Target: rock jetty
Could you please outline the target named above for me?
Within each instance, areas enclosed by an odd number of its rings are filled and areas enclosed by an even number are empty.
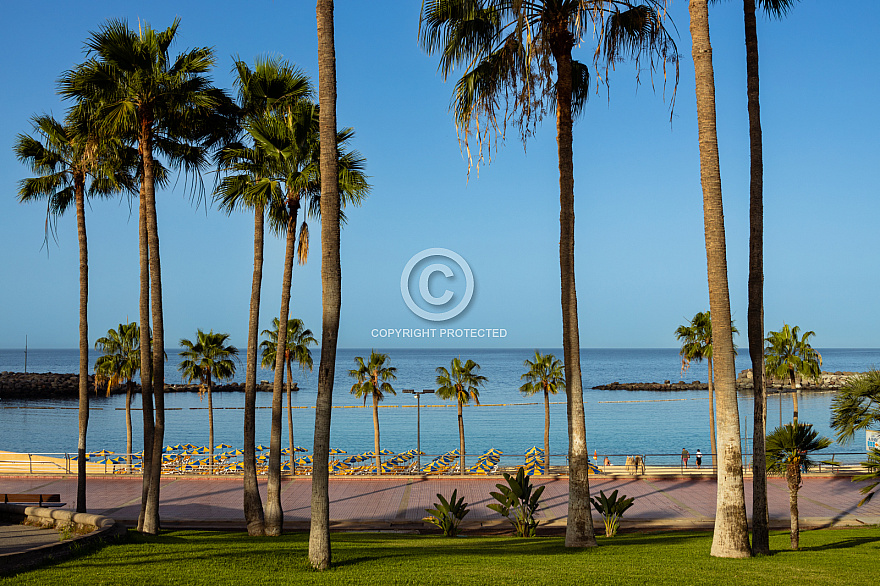
[[[627,383],[613,382],[609,384],[591,387],[597,390],[663,391],[709,390],[707,383],[696,381],[688,383],[684,381],[672,382],[667,380],[662,383],[653,382],[645,383]],[[831,391],[838,390],[852,377],[861,373],[835,371],[837,372],[822,372],[820,381],[806,380],[800,380],[800,388],[804,391]],[[736,382],[738,391],[753,391],[752,369],[745,369],[739,375]],[[769,380],[766,388],[771,392],[790,392],[790,385],[787,381]]]
[[[74,399],[78,398],[79,378],[77,374],[39,373],[23,373],[3,371],[0,375],[0,399]],[[244,385],[240,383],[231,383],[224,385],[214,385],[213,392],[244,392]],[[198,385],[165,385],[166,392],[198,392]],[[95,397],[94,375],[89,375],[89,393]],[[124,394],[126,390],[125,386],[119,385],[111,389],[111,394]],[[258,384],[256,390],[271,391],[271,384]],[[101,396],[106,396],[106,389],[103,384],[97,394]],[[135,383],[134,392],[140,393],[140,385]]]

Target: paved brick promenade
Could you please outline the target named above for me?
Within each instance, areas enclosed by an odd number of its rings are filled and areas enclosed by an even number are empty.
[[[490,532],[506,528],[506,521],[485,506],[491,502],[489,494],[502,479],[482,477],[404,477],[370,478],[347,477],[330,480],[331,520],[335,529],[370,530],[419,529],[427,507],[432,505],[438,492],[448,496],[454,488],[470,504],[471,512],[467,519],[469,529]],[[591,492],[618,490],[637,499],[623,519],[622,528],[661,529],[711,528],[714,516],[716,485],[713,479],[705,477],[651,477],[607,479],[592,477]],[[160,516],[164,527],[244,528],[241,477],[176,476],[162,478]],[[807,477],[799,494],[800,517],[803,527],[880,524],[880,498],[859,508],[859,486],[845,477]],[[89,512],[108,516],[128,525],[136,524],[141,494],[140,477],[98,476],[87,479]],[[59,493],[67,508],[75,508],[76,482],[75,476],[2,476],[0,480],[0,492],[19,493]],[[546,486],[539,514],[545,532],[563,531],[567,510],[568,478],[535,479],[534,483]],[[285,526],[292,531],[308,527],[311,481],[308,477],[286,480],[282,483],[282,503],[285,514]],[[789,501],[787,486],[783,479],[769,479],[770,516],[773,527],[788,527]],[[751,507],[751,480],[746,479],[747,506]],[[265,483],[261,481],[261,489],[265,500]],[[602,522],[594,512],[595,523]]]

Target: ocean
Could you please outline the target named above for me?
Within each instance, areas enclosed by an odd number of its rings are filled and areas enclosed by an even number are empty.
[[[707,364],[697,363],[682,377],[678,349],[583,349],[581,353],[589,451],[611,456],[613,464],[629,454],[650,454],[649,464],[674,463],[682,448],[709,453],[708,391],[651,392],[591,390],[592,386],[614,382],[706,381]],[[519,393],[524,360],[534,357],[534,349],[397,349],[386,351],[397,370],[396,395],[388,395],[379,413],[382,447],[397,452],[416,447],[416,399],[402,389],[435,389],[435,369],[457,357],[477,361],[488,381],[480,393],[481,406],[465,407],[464,418],[467,454],[478,454],[495,447],[508,454],[522,454],[531,447],[543,445],[544,413],[542,396],[524,397]],[[37,453],[65,453],[77,451],[77,400],[5,400],[0,403],[0,450]],[[368,357],[370,349],[342,349],[338,350],[330,445],[353,454],[373,449],[372,410],[348,392],[354,381],[348,374],[356,356]],[[190,443],[202,446],[208,442],[207,404],[194,393],[170,393],[166,395],[166,444]],[[125,451],[124,395],[92,396],[87,444],[89,450]],[[440,454],[459,446],[455,404],[428,394],[421,397],[421,448],[427,454]],[[312,449],[319,352],[313,352],[316,369],[311,373],[293,370],[300,390],[292,395],[295,444]],[[215,442],[242,447],[243,393],[217,392],[214,397]],[[821,349],[824,371],[865,371],[880,363],[880,349]],[[824,435],[835,438],[830,426],[832,392],[801,392],[799,421],[811,423]],[[27,355],[27,372],[77,372],[77,350],[30,350]],[[567,453],[565,395],[551,396],[551,454]],[[772,395],[768,398],[768,428],[791,420],[791,395]],[[257,394],[257,443],[269,444],[271,393]],[[24,371],[24,349],[0,350],[0,371]],[[826,453],[854,453],[845,460],[858,461],[865,448],[863,431],[848,445],[833,444]],[[743,435],[751,436],[753,407],[750,395],[739,398],[740,419]],[[167,383],[181,383],[177,350],[169,350],[165,370]],[[134,450],[142,450],[142,412],[133,410]],[[739,353],[736,372],[750,367],[747,353]],[[272,380],[272,372],[260,369],[257,380]],[[287,418],[284,414],[283,446],[288,444]],[[243,360],[234,381],[244,383]],[[562,349],[541,349],[560,357]],[[135,396],[132,407],[140,407],[140,395]],[[94,351],[90,357],[91,365],[99,355]],[[744,440],[748,452],[751,440]]]

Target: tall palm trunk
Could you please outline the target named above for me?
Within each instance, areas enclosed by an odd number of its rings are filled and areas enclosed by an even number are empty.
[[[214,456],[214,422],[213,415],[212,392],[212,381],[209,373],[207,380],[207,395],[209,424],[209,442],[208,446],[209,450],[209,474],[213,474]]]
[[[377,473],[378,475],[382,475],[380,447],[380,433],[378,411],[378,399],[376,395],[372,393],[373,407],[374,441],[374,450],[376,455]]]
[[[592,547],[596,545],[590,505],[589,476],[589,455],[586,443],[586,430],[580,362],[574,254],[574,194],[572,121],[571,102],[572,91],[571,58],[571,40],[563,48],[553,50],[558,72],[557,85],[557,133],[560,197],[560,251],[561,297],[563,325],[563,351],[565,368],[569,441],[569,499],[565,543],[566,547]]]
[[[796,379],[796,375],[792,374],[790,378],[791,382],[792,397],[793,405],[793,424],[796,428],[798,424],[799,405],[798,396],[798,392]]]
[[[76,511],[83,513],[87,512],[86,503],[86,437],[89,417],[88,372],[89,365],[88,356],[89,345],[88,340],[88,258],[84,201],[84,190],[85,176],[79,171],[74,177],[75,189],[75,199],[79,253],[80,304],[79,309],[79,373],[78,382],[79,400],[78,433],[77,487]]]
[[[329,443],[337,343],[341,302],[340,228],[339,218],[340,206],[338,186],[336,131],[336,74],[333,11],[333,0],[317,0],[316,11],[319,67],[319,102],[321,106],[319,115],[321,191],[320,205],[322,218],[321,227],[321,268],[323,313],[321,351],[315,421],[309,550],[309,561],[315,569],[327,569],[332,560],[329,527]]]
[[[256,381],[258,337],[264,238],[264,208],[258,204],[255,208],[254,233],[254,265],[250,303],[245,391],[243,458],[244,470],[244,500],[243,505],[248,534],[252,536],[264,535],[264,513],[256,475],[255,436]]]
[[[549,394],[546,388],[544,390],[545,425],[544,430],[544,475],[550,475],[550,457],[549,442],[550,420]]]
[[[716,125],[714,79],[709,29],[707,0],[691,0],[689,6],[696,90],[701,178],[702,185],[708,280],[713,331],[713,351],[715,382],[717,393],[717,434],[719,462],[717,481],[718,488],[715,527],[710,555],[720,557],[746,557],[750,555],[742,469],[729,296],[727,278],[726,249]]]
[[[155,429],[153,395],[153,385],[150,328],[150,292],[149,253],[146,216],[146,201],[144,181],[140,185],[139,212],[139,240],[140,286],[139,313],[140,325],[141,385],[144,442],[143,443],[143,476],[142,499],[138,522],[138,531],[145,531],[147,505],[154,474],[153,460],[162,458],[160,452],[154,459],[153,447],[153,438]]]
[[[749,351],[752,365],[753,385],[753,472],[752,553],[769,555],[769,517],[766,476],[766,395],[764,377],[763,270],[763,166],[759,92],[759,59],[755,0],[743,0],[744,13],[750,146],[750,221],[749,266],[747,324]]]
[[[271,416],[270,453],[268,467],[267,500],[265,515],[266,524],[265,529],[267,535],[274,536],[281,535],[283,528],[283,511],[281,505],[281,487],[280,468],[282,401],[284,368],[285,364],[283,348],[287,346],[287,326],[289,317],[290,295],[295,247],[297,218],[300,203],[298,196],[288,195],[289,219],[287,230],[281,304],[275,362]]]
[[[460,475],[465,475],[466,464],[465,457],[465,439],[463,419],[463,409],[462,402],[459,400],[457,407],[458,423],[460,438]]]
[[[801,479],[799,467],[798,463],[793,464],[789,463],[787,474],[787,479],[790,495],[790,541],[791,549],[795,550],[799,549],[799,522],[798,499],[798,492],[800,487]]]
[[[161,457],[165,426],[164,407],[164,330],[160,258],[153,170],[152,143],[152,115],[148,110],[142,117],[140,140],[144,171],[144,192],[146,203],[147,232],[149,252],[150,286],[150,307],[152,319],[152,333],[153,399],[155,406],[155,423],[153,437],[153,445],[152,480],[148,494],[143,531],[150,534],[157,534],[160,528],[159,511],[161,469]]]
[[[131,414],[131,404],[133,383],[130,379],[126,385],[126,401],[125,405],[126,425],[126,443],[127,465],[127,472],[131,474],[132,468],[132,462],[133,440]]]
[[[713,469],[717,469],[717,453],[716,434],[715,413],[716,411],[715,402],[713,363],[711,358],[707,358],[708,368],[708,382],[709,398],[710,402],[709,407],[710,435],[710,445],[712,456]]]
[[[294,430],[292,414],[292,409],[291,388],[288,384],[287,393],[287,406],[288,426],[289,444],[290,458],[289,463],[291,470],[291,474],[295,476],[295,457]]]

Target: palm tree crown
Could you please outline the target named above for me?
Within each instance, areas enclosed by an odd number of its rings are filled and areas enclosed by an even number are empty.
[[[131,382],[140,370],[140,330],[136,322],[119,325],[118,329],[108,329],[107,336],[96,339],[95,348],[105,354],[96,360],[94,372],[99,373],[107,379],[107,395],[115,384]]]
[[[765,351],[766,369],[768,373],[778,378],[789,380],[792,386],[796,386],[796,380],[798,375],[815,379],[820,377],[821,372],[822,356],[809,345],[809,339],[816,334],[811,330],[799,337],[800,330],[798,326],[791,327],[784,323],[782,330],[778,332],[771,331],[766,339],[767,345]]]
[[[210,385],[212,380],[225,380],[233,377],[236,369],[235,365],[231,358],[237,356],[238,352],[236,346],[226,345],[229,335],[225,333],[206,333],[198,329],[195,343],[187,339],[181,339],[179,343],[184,350],[179,355],[184,358],[178,368],[188,381],[199,380],[201,386]]]
[[[377,402],[385,399],[385,392],[396,396],[396,392],[388,381],[396,379],[396,367],[385,366],[389,354],[378,353],[373,349],[368,362],[365,363],[363,357],[355,357],[357,368],[349,370],[349,376],[358,380],[351,387],[350,392],[358,398],[363,398],[365,404],[368,397],[373,397]]]
[[[437,396],[444,400],[455,400],[461,405],[469,404],[472,399],[479,406],[479,388],[487,382],[487,377],[478,374],[480,366],[469,358],[463,365],[460,358],[454,358],[451,362],[449,371],[444,367],[438,367],[436,381],[438,387],[436,391]]]
[[[594,67],[601,72],[606,84],[612,64],[629,55],[638,63],[646,59],[652,72],[660,67],[666,75],[666,63],[675,63],[675,84],[678,80],[678,54],[674,41],[664,26],[665,3],[657,0],[644,0],[637,5],[628,0],[540,0],[533,2],[510,2],[506,0],[426,0],[423,4],[420,26],[420,43],[428,52],[440,54],[439,70],[445,80],[458,68],[464,68],[464,73],[455,86],[452,104],[456,124],[466,141],[473,130],[478,135],[481,155],[484,142],[491,149],[492,134],[503,134],[508,120],[520,127],[524,138],[532,134],[535,126],[546,113],[554,111],[558,98],[570,103],[574,117],[581,112],[589,93],[590,75],[588,66],[571,58],[573,49],[580,46],[593,32],[598,32],[598,42],[593,55]],[[558,79],[567,78],[568,96],[559,96]]]
[[[311,330],[304,327],[304,323],[299,319],[289,319],[287,329],[287,342],[284,354],[284,359],[289,371],[291,363],[295,360],[303,370],[313,368],[313,360],[309,346],[317,344],[317,340],[315,339]],[[274,317],[271,329],[263,330],[262,335],[267,336],[260,344],[262,351],[261,355],[262,359],[261,366],[268,368],[274,367],[276,356],[279,326],[280,320]]]
[[[563,363],[552,354],[543,355],[536,349],[534,361],[525,360],[523,365],[529,370],[521,376],[521,380],[527,381],[519,388],[522,394],[529,396],[542,392],[553,394],[565,389]]]

